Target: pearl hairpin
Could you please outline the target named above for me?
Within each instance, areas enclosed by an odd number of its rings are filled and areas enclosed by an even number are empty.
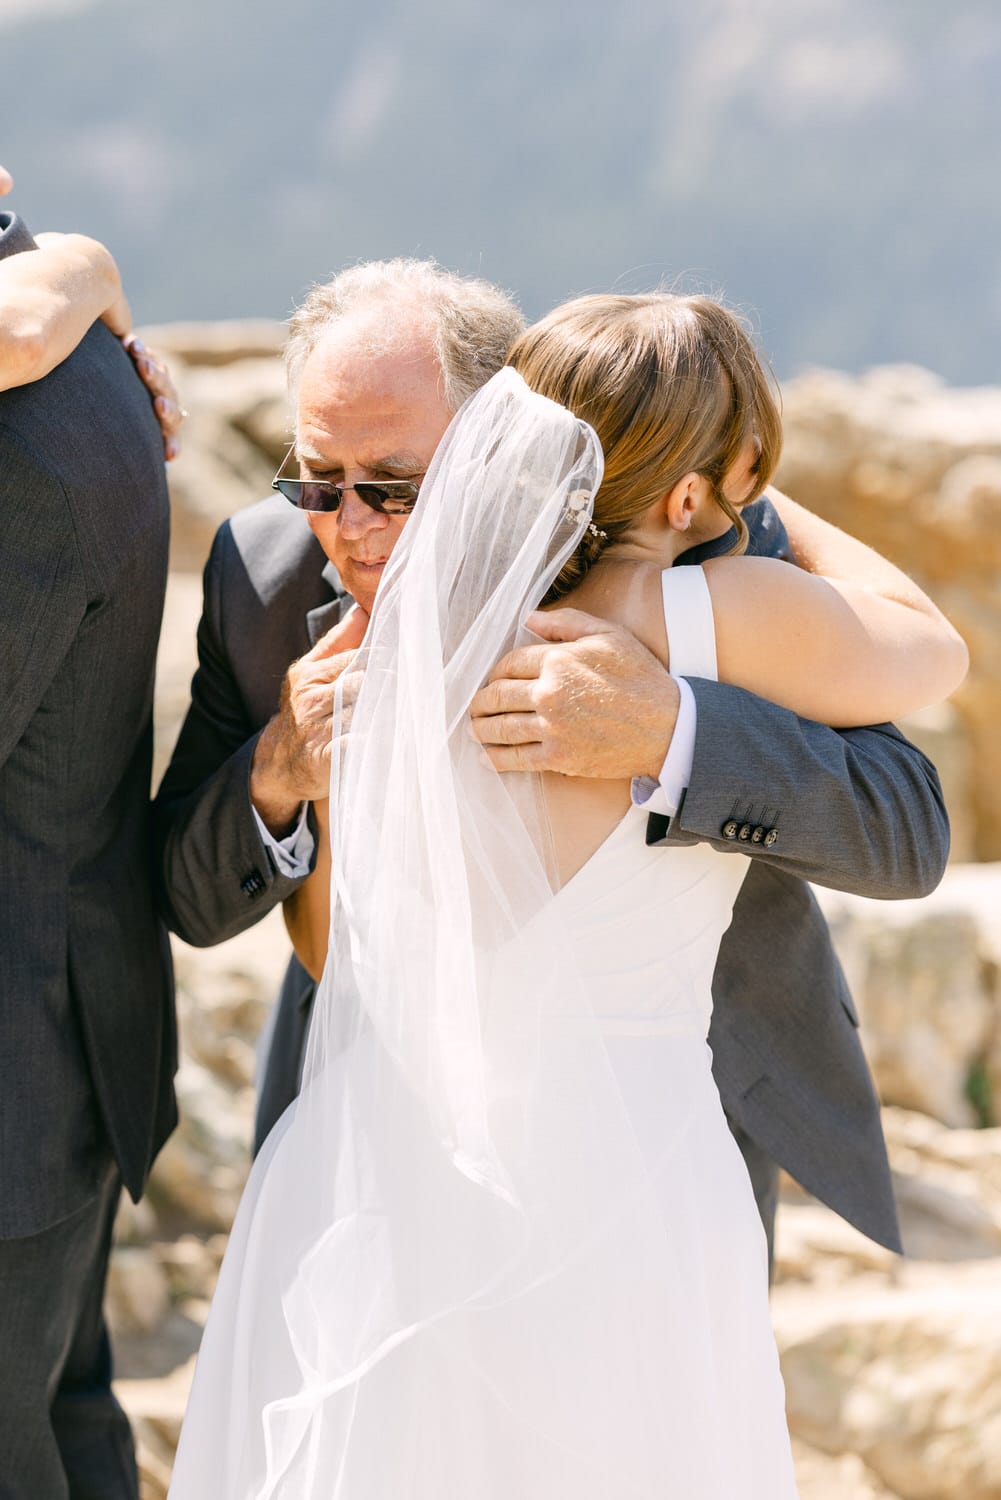
[[[575,524],[579,524],[590,507],[591,499],[589,492],[583,491],[575,491],[567,495],[566,502],[566,517]],[[597,526],[593,521],[589,521],[586,530],[594,538],[608,541],[608,534]]]

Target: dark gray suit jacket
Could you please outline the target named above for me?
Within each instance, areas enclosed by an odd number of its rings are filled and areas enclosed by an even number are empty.
[[[169,517],[161,438],[149,397],[119,343],[103,324],[96,324],[73,355],[43,380],[0,396],[0,1239],[32,1235],[70,1215],[94,1194],[112,1153],[133,1196],[139,1196],[153,1157],[175,1121],[172,1083],[176,1053],[168,938],[153,904],[148,814],[154,662],[166,580]],[[34,249],[29,232],[12,214],[0,214],[0,257]]]
[[[940,880],[948,850],[948,827],[936,773],[925,757],[890,725],[838,734],[729,686],[694,680],[698,725],[692,780],[676,818],[650,817],[648,839],[669,844],[700,839],[751,854],[752,863],[721,951],[714,983],[713,1048],[717,1081],[731,1121],[808,1188],[876,1240],[899,1249],[899,1237],[877,1102],[857,1035],[855,1013],[822,916],[805,880],[887,898],[923,895]],[[249,802],[249,770],[257,733],[275,711],[284,670],[339,618],[345,605],[337,579],[302,517],[277,497],[238,514],[218,532],[205,572],[205,600],[191,706],[155,803],[165,911],[170,925],[192,944],[213,944],[250,926],[296,886],[275,870],[258,833]],[[294,959],[283,990],[275,1048],[298,1051],[313,985]],[[755,550],[780,554],[785,539],[771,506],[755,507]],[[778,831],[772,844],[751,841],[754,827]],[[684,559],[694,562],[728,545],[725,539]],[[289,1097],[267,1106],[272,1119]],[[738,837],[728,838],[722,829],[734,821]]]

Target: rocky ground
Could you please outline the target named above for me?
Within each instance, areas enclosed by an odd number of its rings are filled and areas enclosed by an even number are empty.
[[[1001,515],[1001,391],[952,392],[923,372],[897,370],[854,379],[819,371],[785,388],[787,454],[780,478],[789,490],[886,550],[930,587],[968,635],[975,655],[970,682],[953,703],[908,727],[941,764],[954,823],[956,859],[939,891],[923,902],[881,903],[821,892],[861,1014],[864,1038],[880,1089],[908,1256],[903,1262],[866,1240],[788,1183],[780,1215],[774,1311],[803,1500],[984,1500],[1001,1496],[1001,1040],[1001,862],[996,726],[1001,720],[1001,606],[997,520]],[[215,951],[175,946],[184,1056],[178,1085],[183,1123],[161,1156],[145,1203],[122,1208],[109,1291],[121,1395],[137,1430],[146,1500],[164,1496],[198,1339],[248,1162],[256,1040],[289,951],[279,913]],[[187,452],[172,474],[175,548],[158,678],[157,758],[162,767],[186,704],[200,591],[198,574],[215,526],[230,511],[263,495],[289,438],[275,324],[177,327],[150,332],[149,342],[169,349],[188,410]]]

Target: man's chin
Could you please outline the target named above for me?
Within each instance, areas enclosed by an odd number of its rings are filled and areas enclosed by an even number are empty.
[[[365,609],[369,609],[373,601],[385,567],[385,562],[371,565],[352,560],[342,573],[342,580],[348,587],[355,600]]]

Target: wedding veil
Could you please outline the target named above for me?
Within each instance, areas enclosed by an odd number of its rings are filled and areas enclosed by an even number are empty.
[[[206,1335],[171,1494],[184,1500],[552,1500],[659,1492],[665,1456],[642,1442],[660,1423],[646,1396],[672,1325],[658,1316],[658,1285],[666,1274],[663,1228],[623,1109],[555,892],[534,780],[495,773],[469,730],[468,704],[502,654],[524,637],[523,624],[582,535],[603,469],[592,429],[503,370],[461,408],[437,451],[416,507],[386,568],[367,635],[354,664],[361,691],[336,707],[330,808],[333,867],[329,956],[315,1000],[301,1095],[268,1139],[240,1209]]]

